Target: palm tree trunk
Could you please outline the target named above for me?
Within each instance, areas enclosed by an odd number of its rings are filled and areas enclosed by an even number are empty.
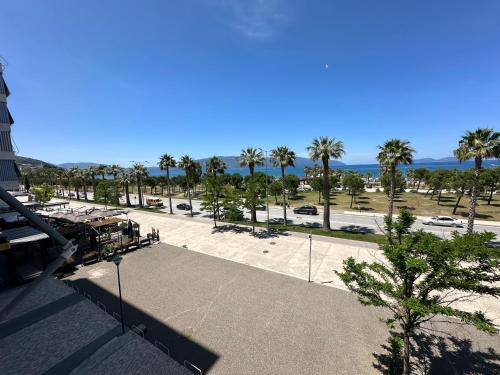
[[[251,219],[252,223],[256,223],[257,220],[255,207],[252,206],[251,209]],[[254,167],[251,163],[249,166],[251,180],[253,178],[254,174]]]
[[[352,208],[353,204],[354,197],[354,193],[355,192],[351,191],[351,197],[350,208]]]
[[[481,166],[481,159],[476,158],[475,163],[475,168],[473,177],[471,193],[471,197],[469,211],[467,229],[467,233],[473,233],[474,221],[476,212],[477,198],[477,188]]]
[[[493,186],[492,184],[490,187],[490,193],[488,199],[488,203],[486,204],[490,205],[492,200],[493,195],[495,188],[494,184]]]
[[[83,182],[84,198],[86,202],[88,202],[87,189],[87,184],[86,182],[88,181],[84,180]]]
[[[388,216],[390,221],[392,222],[393,214],[394,201],[395,187],[395,177],[396,171],[395,166],[393,166],[390,171],[391,175],[389,198]]]
[[[141,186],[140,177],[137,177],[137,185],[139,201],[139,205],[142,209],[143,207],[143,202],[141,190]]]
[[[418,180],[418,182],[416,192],[418,193],[420,187],[421,181],[422,180]]]
[[[285,184],[285,167],[283,166],[281,166],[282,184],[283,205],[284,219],[284,225],[286,228],[287,222],[286,201]]]
[[[172,203],[171,194],[171,190],[170,186],[171,184],[169,174],[169,169],[168,166],[166,170],[167,172],[167,188],[169,200],[169,208],[170,214],[173,214]]]
[[[324,205],[323,212],[323,231],[331,231],[330,222],[330,218],[329,195],[329,172],[328,159],[323,159],[323,207]]]
[[[188,173],[186,171],[186,181],[188,197],[189,201],[190,209],[190,213],[191,217],[193,217],[192,202],[191,195],[191,191],[188,177]]]
[[[124,185],[125,188],[126,202],[127,207],[129,207],[131,206],[129,192],[129,184],[127,180]]]
[[[441,188],[439,191],[438,197],[438,201],[437,204],[440,205],[440,202],[442,190]]]

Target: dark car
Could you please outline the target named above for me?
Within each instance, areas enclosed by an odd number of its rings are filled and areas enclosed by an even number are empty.
[[[185,203],[181,203],[181,204],[176,205],[177,209],[182,210],[191,210],[191,206],[189,204]]]
[[[300,214],[317,215],[317,209],[315,206],[311,205],[306,205],[296,208],[293,209],[293,213],[296,214]]]

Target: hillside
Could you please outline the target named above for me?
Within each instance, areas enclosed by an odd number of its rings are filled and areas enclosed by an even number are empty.
[[[97,166],[101,164],[90,162],[67,162],[58,165],[59,167],[67,169],[74,168],[84,169],[88,168],[92,166]]]
[[[57,166],[51,163],[46,162],[38,159],[16,155],[15,158],[16,164],[17,164],[19,168],[23,169],[24,168],[32,168],[47,167],[51,167],[56,168]]]
[[[458,162],[458,160],[454,157],[445,157],[443,158],[436,159],[434,158],[428,158],[416,159],[412,162],[415,164],[434,163],[443,163],[454,162]]]

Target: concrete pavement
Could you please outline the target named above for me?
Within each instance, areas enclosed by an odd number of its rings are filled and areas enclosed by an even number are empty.
[[[160,230],[161,241],[179,247],[267,270],[307,280],[309,275],[309,240],[306,234],[285,233],[269,237],[264,229],[258,229],[256,234],[252,234],[249,227],[219,224],[219,228],[213,228],[213,222],[198,217],[192,218],[186,213],[173,215],[135,210],[128,211],[129,218],[141,224],[141,230],[149,232],[153,228]],[[345,259],[352,257],[359,261],[383,261],[383,257],[376,244],[319,236],[312,236],[311,279],[317,283],[345,290],[345,286],[333,271],[342,269],[342,264]],[[500,302],[493,298],[483,297],[460,306],[470,311],[479,310],[485,311],[490,318],[500,323]],[[84,203],[71,201],[70,207],[86,205]]]

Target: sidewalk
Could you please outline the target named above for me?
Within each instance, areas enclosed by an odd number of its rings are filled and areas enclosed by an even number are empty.
[[[140,224],[142,233],[150,232],[152,228],[159,229],[161,242],[198,252],[298,278],[304,280],[308,280],[309,266],[309,248],[310,244],[307,233],[288,233],[271,236],[262,228],[256,228],[256,235],[252,234],[250,227],[219,223],[215,229],[212,222],[199,218],[192,218],[187,215],[173,215],[134,210],[129,210],[128,217]],[[359,261],[383,261],[383,256],[377,245],[371,243],[312,235],[311,280],[318,283],[346,290],[345,286],[334,271],[342,271],[342,262],[350,256]],[[487,311],[489,316],[500,323],[500,302],[493,298],[482,298],[467,305],[467,309],[471,311],[479,309]],[[85,206],[84,202],[71,202],[71,207]]]

